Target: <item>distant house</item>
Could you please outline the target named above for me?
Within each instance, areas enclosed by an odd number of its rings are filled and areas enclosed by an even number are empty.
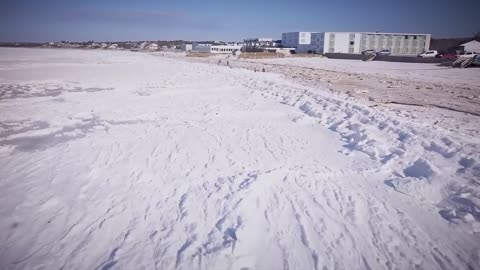
[[[277,45],[276,44],[273,40],[273,38],[248,38],[243,40],[245,45],[243,49],[244,51],[249,52],[263,51],[262,47],[263,48],[269,48],[274,47]]]
[[[455,53],[463,51],[464,49],[461,45],[466,44],[474,40],[479,41],[480,41],[478,38],[473,38],[469,37],[471,38],[451,38],[433,39],[431,40],[430,49],[431,50],[436,50],[440,52],[453,52]]]
[[[148,43],[146,42],[144,42],[139,45],[139,49],[143,50],[144,49],[148,46]]]
[[[101,43],[101,46],[99,46],[103,49],[107,48],[108,46],[108,44],[106,43]]]
[[[158,50],[159,48],[158,44],[154,43],[152,43],[146,47],[148,50]]]
[[[473,40],[466,43],[460,45],[461,48],[463,48],[463,51],[469,52],[473,52],[480,53],[480,42],[476,40]]]
[[[93,43],[88,44],[86,47],[89,48],[98,48],[102,45],[93,42]]]
[[[111,45],[107,47],[110,49],[118,49],[118,45],[116,44],[111,44]]]

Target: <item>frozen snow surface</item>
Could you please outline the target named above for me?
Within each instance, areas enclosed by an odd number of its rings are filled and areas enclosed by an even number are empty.
[[[331,91],[320,85],[303,85],[280,74],[194,62],[178,56],[128,52],[31,49],[0,49],[0,269],[353,269],[480,269],[480,117],[470,116],[468,133],[434,123],[435,115],[419,116],[407,107],[372,106],[344,93]],[[442,74],[430,69],[428,80]],[[355,72],[354,64],[344,72]],[[479,82],[471,82],[478,92]]]

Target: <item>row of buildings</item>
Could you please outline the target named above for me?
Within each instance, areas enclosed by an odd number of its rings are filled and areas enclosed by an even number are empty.
[[[277,40],[270,38],[245,38],[242,43],[214,41],[206,42],[162,41],[152,42],[148,41],[104,42],[99,43],[94,41],[82,42],[69,42],[65,41],[45,44],[46,47],[89,48],[112,49],[146,50],[151,51],[181,50],[187,52],[194,52],[218,54],[236,54],[240,52],[271,52],[287,54],[294,53],[308,53],[321,54],[332,53],[359,54],[367,50],[381,51],[386,49],[393,55],[415,56],[427,50],[437,50],[441,52],[449,52],[470,51],[480,53],[480,34],[473,38],[459,39],[431,39],[431,34],[399,33],[361,32],[290,32],[282,34],[282,40]]]
[[[377,51],[388,50],[393,55],[397,55],[414,56],[429,50],[435,50],[442,52],[458,53],[464,51],[480,53],[480,33],[471,38],[432,39],[430,34],[404,33],[359,32],[291,32],[282,34],[281,45],[285,47],[293,47],[297,53],[319,53],[317,54],[334,53],[359,54],[367,50],[372,50]]]
[[[182,50],[187,51],[217,53],[230,53],[238,51],[255,52],[264,51],[282,53],[314,53],[318,54],[331,53],[338,53],[359,54],[366,50],[388,50],[394,55],[417,55],[429,49],[430,46],[431,34],[395,33],[361,32],[291,32],[287,33],[282,33],[282,40],[275,40],[271,38],[245,38],[243,44],[204,44],[200,43],[184,44]]]
[[[134,51],[139,50],[153,51],[162,50],[171,50],[180,49],[180,45],[184,41],[160,41],[156,42],[148,41],[134,41],[112,42],[96,42],[92,41],[84,42],[79,42],[62,41],[58,42],[50,42],[42,45],[43,47],[56,48],[76,48],[99,49],[111,49],[130,50]]]
[[[274,40],[271,38],[249,38],[245,39],[243,43],[223,43],[219,42],[205,43],[200,43],[196,42],[190,43],[186,43],[181,46],[181,50],[188,52],[198,52],[202,53],[223,54],[227,53],[231,54],[235,54],[239,52],[269,52],[284,53],[289,54],[295,51],[295,48],[284,48],[281,44],[281,40]]]

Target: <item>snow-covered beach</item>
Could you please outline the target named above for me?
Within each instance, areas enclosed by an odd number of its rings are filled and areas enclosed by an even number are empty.
[[[230,60],[231,67],[216,64],[217,59],[195,59],[169,55],[99,50],[0,49],[0,269],[480,269],[480,116],[475,115],[479,109],[480,69],[448,70],[428,64],[367,63],[337,60],[319,63],[320,59]],[[252,68],[267,66],[267,72],[254,72]],[[382,89],[396,90],[386,98]],[[350,89],[345,77],[358,84]],[[372,94],[371,98],[361,99],[364,92]],[[434,92],[451,90],[451,95]]]

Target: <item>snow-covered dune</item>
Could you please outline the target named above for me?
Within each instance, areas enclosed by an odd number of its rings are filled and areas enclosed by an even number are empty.
[[[101,51],[16,49],[0,49],[0,230],[0,269],[476,269],[480,268],[480,139],[436,126],[430,119],[419,119],[410,113],[363,105],[347,95],[334,94],[326,89],[299,85],[277,74],[261,73],[164,57],[160,54]]]
[[[357,60],[348,60],[332,59],[316,57],[310,58],[288,58],[270,59],[256,60],[254,61],[282,65],[286,65],[343,72],[356,73],[371,75],[388,75],[392,77],[410,80],[415,80],[427,82],[442,83],[451,83],[459,85],[478,86],[480,83],[479,70],[474,68],[467,69],[453,68],[437,64],[415,63],[383,62],[384,61],[365,62]]]

